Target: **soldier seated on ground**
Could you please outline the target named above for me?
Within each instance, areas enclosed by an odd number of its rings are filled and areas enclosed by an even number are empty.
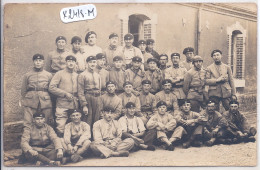
[[[84,155],[89,147],[91,142],[90,140],[91,136],[90,126],[85,122],[81,121],[81,117],[82,115],[80,111],[71,109],[67,111],[70,116],[71,122],[65,125],[64,136],[63,140],[62,141],[63,147],[65,150],[65,154],[62,160],[62,164],[64,164],[69,161],[76,162],[78,162],[82,160]]]
[[[256,128],[249,125],[247,120],[245,116],[239,111],[239,102],[237,101],[232,100],[229,104],[229,110],[223,113],[223,117],[225,118],[227,125],[227,127],[219,132],[219,137],[221,137],[220,142],[223,143],[227,144],[243,142],[255,142],[256,129]]]
[[[180,112],[178,112],[175,116],[175,118],[177,122],[177,127],[174,131],[171,142],[174,144],[172,145],[176,145],[179,143],[183,143],[183,148],[188,148],[192,143],[194,147],[195,146],[201,146],[202,144],[202,133],[203,127],[202,122],[205,121],[205,117],[200,115],[199,113],[191,111],[191,104],[189,100],[186,100],[181,103],[181,107]]]
[[[173,117],[172,115],[167,112],[167,104],[163,101],[159,101],[157,104],[158,113],[157,113],[151,117],[147,123],[146,127],[150,130],[154,130],[155,135],[151,132],[150,131],[151,138],[153,137],[158,145],[163,145],[163,147],[167,150],[172,151],[174,150],[174,146],[172,144],[173,137],[172,135],[174,130],[176,126],[176,121]]]
[[[128,102],[125,107],[126,107],[126,115],[120,118],[119,121],[120,124],[122,129],[122,137],[123,139],[127,138],[131,138],[134,140],[135,144],[135,146],[133,150],[143,149],[144,150],[155,150],[155,147],[152,145],[148,145],[152,142],[149,134],[145,133],[146,127],[145,129],[143,121],[140,118],[135,116],[136,112],[136,105],[132,102]]]
[[[60,165],[60,161],[59,161],[63,156],[63,152],[62,145],[60,140],[57,136],[52,127],[51,127],[45,123],[45,114],[43,113],[38,112],[33,115],[33,124],[29,126],[24,128],[24,131],[21,140],[21,144],[22,154],[19,159],[18,163],[25,163],[26,161],[32,163],[36,163],[37,166],[42,165],[58,166]]]
[[[99,156],[102,158],[106,158],[114,156],[115,157],[127,157],[129,156],[129,152],[134,146],[134,140],[130,138],[127,138],[123,140],[121,140],[122,134],[122,130],[118,122],[119,121],[113,120],[114,115],[113,117],[114,112],[113,108],[108,107],[104,107],[103,110],[103,114],[104,118],[94,123],[93,129],[94,143],[93,141],[90,147],[95,155]]]

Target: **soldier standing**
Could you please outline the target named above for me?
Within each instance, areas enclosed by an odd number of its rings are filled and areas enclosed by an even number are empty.
[[[33,59],[34,66],[33,68],[30,72],[26,73],[23,79],[21,90],[22,99],[22,103],[24,107],[24,126],[28,126],[32,123],[33,115],[37,110],[41,110],[46,116],[46,121],[49,125],[53,126],[54,121],[53,120],[52,109],[52,105],[48,91],[48,87],[50,82],[52,78],[52,74],[48,72],[43,69],[44,63],[44,56],[40,54],[34,54]]]
[[[85,41],[87,44],[83,46],[82,46],[81,50],[84,54],[83,53],[84,57],[84,60],[88,59],[86,58],[90,56],[95,56],[99,53],[102,53],[102,49],[98,46],[96,44],[97,39],[97,35],[94,31],[90,31],[86,34],[85,39]]]
[[[159,66],[158,66],[161,71],[162,71],[163,77],[164,79],[165,77],[165,72],[167,68],[172,67],[169,65],[167,65],[168,61],[168,55],[166,54],[161,54],[159,57]]]
[[[151,54],[152,56],[158,60],[159,60],[159,55],[154,49],[154,45],[155,41],[152,39],[147,39],[146,42],[147,47],[146,48],[146,52]]]
[[[105,67],[104,63],[105,65],[105,55],[102,53],[98,53],[96,56],[97,62],[96,71],[101,77],[101,93],[104,94],[106,90],[106,82],[110,81],[109,80],[109,72],[103,68]]]
[[[190,47],[185,48],[183,51],[183,53],[186,57],[186,59],[183,63],[182,61],[182,65],[187,69],[187,71],[191,69],[193,67],[192,60],[194,56],[194,48]]]
[[[146,49],[146,41],[144,40],[139,40],[138,43],[138,47],[141,51],[143,55],[144,59],[143,63],[144,61],[144,70],[146,71],[148,68],[147,60],[150,58],[154,58],[153,57],[150,53],[147,53],[145,49]]]

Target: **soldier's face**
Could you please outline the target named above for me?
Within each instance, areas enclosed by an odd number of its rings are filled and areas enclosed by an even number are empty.
[[[34,67],[38,69],[42,68],[44,65],[44,60],[40,59],[36,59],[32,62],[34,62]]]
[[[194,67],[200,70],[202,67],[203,61],[195,61],[194,63]]]
[[[96,44],[96,39],[97,39],[95,34],[91,34],[88,38],[88,43],[91,47],[92,46]]]
[[[144,84],[143,83],[142,88],[145,93],[148,93],[150,91],[151,87],[151,85],[149,84]]]
[[[182,110],[185,112],[189,112],[191,108],[191,104],[190,103],[186,103],[182,105]]]
[[[121,69],[123,63],[122,60],[118,60],[120,61],[115,61],[114,64],[115,68],[120,69]]]
[[[72,121],[72,122],[77,123],[81,121],[81,113],[77,112],[76,112],[74,113],[70,116],[70,117]]]
[[[168,61],[168,58],[165,56],[161,56],[159,61],[160,63],[160,65],[166,65]]]
[[[92,60],[88,62],[88,68],[91,68],[89,69],[94,70],[95,69],[97,64],[97,60]]]
[[[66,41],[62,39],[63,40],[58,40],[56,44],[58,49],[63,50],[64,49],[66,45]]]
[[[178,65],[180,61],[180,57],[178,56],[173,56],[172,58],[172,62],[174,65]]]
[[[230,110],[232,113],[236,113],[237,112],[239,107],[238,104],[231,104],[230,106]]]
[[[75,51],[79,51],[81,46],[81,42],[76,41],[76,42],[73,43],[72,46]]]
[[[43,126],[45,122],[45,118],[41,117],[36,117],[34,118],[35,124],[38,128],[39,127],[43,127]]]
[[[157,68],[157,63],[153,61],[150,61],[148,65],[149,69],[152,70],[156,70]]]
[[[118,37],[114,37],[110,39],[110,45],[115,46],[117,46],[119,39]]]
[[[112,120],[113,113],[109,111],[105,111],[103,112],[104,118],[105,120],[109,122]]]
[[[130,116],[134,116],[136,110],[134,106],[133,108],[129,108],[128,107],[127,112]]]
[[[127,84],[126,86],[125,84],[124,90],[127,94],[131,94],[133,89],[133,86],[131,84]]]
[[[146,45],[147,44],[141,44],[137,47],[142,51],[145,51]]]
[[[138,61],[135,61],[133,62],[132,63],[134,69],[139,69],[140,68],[142,63]]]
[[[131,40],[125,40],[125,44],[127,47],[131,47],[133,43],[134,39],[129,39]]]
[[[105,58],[103,58],[98,60],[97,61],[97,65],[101,67],[103,67],[105,63]]]
[[[167,92],[171,92],[170,91],[172,87],[171,83],[167,83],[163,85],[163,89]]]
[[[66,63],[68,68],[70,69],[74,69],[76,64],[77,63],[73,60],[67,60]]]
[[[163,105],[159,107],[158,108],[158,112],[160,115],[164,115],[166,113],[167,109],[168,108],[164,105]]]
[[[115,93],[116,86],[113,84],[108,84],[106,88],[107,88],[107,92],[111,94],[114,93]]]
[[[194,53],[192,52],[187,52],[185,55],[187,60],[191,60],[194,56]]]
[[[212,56],[214,61],[217,62],[221,62],[222,56],[219,52],[217,52],[212,55],[214,56]]]
[[[215,104],[213,103],[209,103],[207,106],[207,111],[208,109],[209,113],[213,113],[215,109]]]
[[[154,48],[154,44],[153,43],[146,46],[149,48],[147,49],[152,50]]]

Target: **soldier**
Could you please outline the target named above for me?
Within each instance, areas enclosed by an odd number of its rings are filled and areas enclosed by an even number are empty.
[[[101,78],[99,74],[95,72],[97,62],[95,56],[90,56],[86,59],[87,65],[87,69],[82,73],[78,76],[78,94],[80,102],[80,104],[83,110],[84,115],[85,113],[84,121],[88,123],[92,129],[92,127],[93,123],[98,120],[99,120],[99,105],[101,93]]]
[[[113,33],[109,35],[109,46],[105,49],[104,50],[104,54],[106,58],[106,65],[110,67],[111,69],[114,65],[114,60],[113,60],[115,56],[123,56],[123,47],[118,45],[119,38],[118,35],[119,34]]]
[[[152,39],[147,39],[146,43],[147,47],[146,48],[146,52],[151,54],[152,56],[158,60],[159,60],[159,55],[154,49],[154,42],[156,42]]]
[[[106,82],[110,81],[109,80],[109,72],[103,68],[105,67],[104,63],[105,65],[105,55],[102,53],[98,53],[96,56],[97,62],[96,71],[101,77],[101,93],[104,94],[106,90]]]
[[[204,112],[200,114],[203,115],[205,118],[205,122],[203,135],[205,140],[206,140],[205,144],[208,146],[212,146],[215,143],[218,136],[219,135],[217,135],[219,131],[226,126],[226,123],[224,119],[221,114],[217,111],[215,109],[215,105],[214,101],[210,101],[210,99],[207,103],[207,106]]]
[[[194,56],[194,48],[190,47],[188,47],[184,49],[183,52],[183,53],[186,57],[186,61],[182,62],[182,64],[187,70],[188,71],[193,67],[192,60]]]
[[[114,110],[113,119],[118,120],[122,113],[122,99],[115,94],[115,91],[116,87],[114,82],[110,81],[109,80],[106,84],[107,93],[101,96],[101,98],[100,105],[98,106],[102,111],[105,107],[109,107],[113,109]],[[101,119],[103,116],[104,115],[101,115]]]
[[[25,127],[22,135],[21,142],[22,155],[19,161],[20,163],[26,160],[27,161],[34,163],[39,166],[39,165],[46,164],[53,166],[57,166],[60,165],[60,161],[59,161],[63,156],[62,144],[61,143],[60,138],[58,138],[52,127],[51,127],[45,123],[45,114],[40,112],[36,112],[33,116],[33,124],[32,124],[27,127]]]
[[[150,58],[154,58],[153,57],[150,53],[147,53],[145,49],[146,49],[146,41],[144,40],[139,40],[138,43],[138,47],[141,51],[143,55],[144,59],[143,63],[144,61],[144,70],[146,71],[148,68],[147,60]]]
[[[162,81],[163,89],[164,90],[162,90],[155,95],[157,101],[164,101],[167,105],[167,112],[168,112],[172,115],[173,115],[177,112],[178,112],[179,109],[178,102],[176,95],[171,92],[172,84],[171,80],[167,79],[166,79]]]
[[[160,145],[161,143],[166,145],[165,149],[171,151],[175,150],[174,149],[174,147],[172,144],[172,133],[176,126],[176,121],[173,117],[173,116],[167,113],[167,104],[163,101],[159,101],[156,106],[158,110],[158,113],[157,113],[150,118],[146,125],[148,130],[156,129],[156,136],[159,141]]]
[[[175,94],[178,100],[179,105],[180,107],[180,102],[181,102],[186,99],[186,96],[183,91],[184,75],[185,75],[187,71],[186,68],[180,65],[180,54],[178,53],[172,53],[171,56],[171,58],[173,65],[172,67],[166,69],[165,72],[165,79],[169,79],[172,81],[173,85],[173,94]]]
[[[255,140],[256,128],[253,127],[249,125],[247,120],[245,116],[239,110],[239,102],[235,100],[236,101],[232,100],[229,103],[229,110],[224,112],[223,115],[223,116],[227,122],[227,126],[226,129],[222,129],[222,130],[218,135],[222,138],[224,142],[229,143],[233,142],[236,143],[243,141],[246,142],[254,142]]]
[[[116,94],[119,95],[123,93],[124,91],[123,85],[126,81],[126,75],[125,70],[122,69],[123,62],[123,58],[119,56],[115,56],[113,59],[114,66],[111,70],[110,72],[109,70],[109,80],[115,82],[116,86]]]
[[[124,91],[126,91],[118,96],[122,99],[122,107],[123,105],[122,111],[122,115],[125,115],[126,111],[126,105],[129,101],[130,102],[134,103],[136,108],[135,111],[139,117],[140,115],[141,117],[141,107],[139,98],[132,93],[133,89],[133,84],[131,82],[127,81],[128,82],[125,82],[123,86],[124,86]]]
[[[194,67],[189,70],[186,74],[184,78],[184,85],[183,90],[188,99],[190,100],[191,104],[191,110],[196,112],[200,112],[200,107],[204,107],[203,102],[204,102],[204,98],[203,93],[205,87],[205,83],[206,71],[202,68],[203,60],[200,56],[195,56],[193,59],[192,64],[193,62]]]
[[[145,72],[141,69],[142,59],[140,57],[136,56],[132,58],[132,62],[133,66],[130,68],[126,70],[126,81],[130,81],[133,85],[133,92],[137,97],[140,93],[142,84],[141,86],[142,78],[143,80],[144,76]]]
[[[126,66],[126,70],[127,69],[132,67],[132,58],[136,57],[137,55],[140,59],[141,57],[141,61],[142,63],[144,62],[144,58],[142,53],[140,49],[136,47],[133,46],[134,36],[131,34],[129,33],[124,36],[125,46],[123,48],[123,58]],[[142,70],[144,70],[143,64],[142,66]]]
[[[151,85],[151,81],[149,80],[143,80],[142,83],[142,92],[141,92],[139,97],[141,105],[141,111],[142,115],[141,119],[142,119],[145,125],[146,125],[147,121],[151,118],[156,111],[156,99],[154,95],[150,93]]]
[[[122,130],[122,137],[123,139],[128,138],[132,138],[134,141],[135,142],[135,146],[133,150],[143,149],[144,150],[150,150],[154,151],[155,149],[156,148],[152,145],[148,145],[153,142],[152,141],[153,139],[149,133],[145,133],[145,129],[143,121],[138,117],[135,116],[136,112],[136,105],[132,102],[128,102],[125,107],[126,107],[126,115],[120,118],[118,122],[120,123]]]
[[[105,107],[104,106],[102,115],[104,115],[104,118],[94,123],[93,129],[94,141],[91,145],[90,147],[94,153],[102,158],[107,158],[113,156],[118,157],[123,156],[128,157],[129,153],[129,152],[134,146],[134,140],[130,138],[127,138],[123,140],[121,140],[122,132],[122,130],[118,122],[119,121],[114,120],[113,117],[114,112],[113,108]]]
[[[76,36],[75,36],[71,39],[72,49],[71,54],[76,57],[77,63],[76,67],[77,73],[79,73],[83,72],[86,68],[86,61],[83,54],[80,50],[82,43],[82,39],[80,37]]]
[[[44,56],[40,54],[35,54],[32,59],[33,59],[34,66],[32,70],[30,72],[26,73],[23,79],[21,90],[22,101],[24,108],[24,126],[28,126],[32,123],[33,115],[37,110],[41,110],[46,116],[46,121],[49,125],[53,126],[54,120],[53,121],[52,109],[52,105],[48,91],[48,87],[50,82],[52,78],[52,74],[48,72],[43,69],[44,63]]]
[[[63,145],[64,150],[65,148],[65,156],[67,153],[67,157],[64,156],[62,159],[62,164],[66,164],[70,160],[75,163],[80,161],[83,160],[83,155],[85,154],[89,147],[91,142],[90,140],[91,136],[90,126],[85,122],[81,121],[81,117],[82,115],[80,111],[79,110],[69,109],[68,112],[70,116],[71,122],[67,124],[66,124],[64,132]]]
[[[66,111],[69,109],[77,109],[78,107],[78,97],[77,93],[78,75],[74,70],[75,70],[76,62],[76,57],[70,55],[66,57],[66,67],[65,69],[58,72],[54,75],[51,81],[49,86],[49,90],[53,95],[57,96],[56,107],[56,114],[55,112],[56,120],[56,131],[59,137],[63,137],[64,129],[66,123],[68,118],[68,115]]]
[[[180,112],[177,113],[174,118],[176,119],[177,123],[177,127],[174,131],[171,142],[175,145],[177,144],[179,140],[183,140],[180,142],[185,142],[182,144],[183,148],[188,148],[192,144],[195,146],[201,146],[202,144],[202,139],[203,125],[202,125],[205,120],[204,116],[201,116],[199,113],[191,111],[191,107],[192,103],[191,104],[190,100],[186,100],[181,103],[181,107]]]
[[[83,53],[84,57],[84,59],[85,61],[87,57],[91,56],[95,56],[99,53],[102,53],[102,49],[98,46],[96,45],[97,35],[94,31],[90,31],[86,34],[85,39],[85,41],[87,44],[83,46],[82,46],[81,50],[84,54]]]
[[[56,43],[57,49],[49,53],[47,58],[46,61],[45,67],[46,71],[48,71],[54,74],[59,71],[64,69],[66,67],[66,63],[65,58],[70,54],[69,50],[65,49],[67,41],[65,37],[63,36],[58,36],[56,39]]]
[[[150,80],[152,84],[151,83],[151,88],[150,92],[155,95],[155,94],[161,90],[161,84],[163,80],[163,75],[161,70],[159,69],[158,68],[158,64],[157,59],[153,58],[149,58],[147,61],[148,69],[145,73],[144,79],[149,80]]]
[[[231,99],[236,99],[236,90],[232,73],[231,68],[227,65],[221,62],[222,54],[223,53],[219,50],[213,50],[211,54],[212,59],[213,57],[214,63],[209,66],[206,70],[207,72],[206,77],[206,81],[209,86],[209,90],[208,92],[209,98],[215,102],[216,104],[216,108],[219,112],[219,104],[221,100],[223,106],[227,111],[229,108],[229,102]]]
[[[159,57],[159,68],[162,72],[163,76],[164,79],[165,77],[165,72],[167,68],[172,67],[169,65],[167,65],[168,61],[168,55],[166,54],[161,54]]]

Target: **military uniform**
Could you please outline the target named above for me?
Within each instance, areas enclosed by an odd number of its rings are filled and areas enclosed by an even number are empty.
[[[119,94],[120,94],[124,92],[123,85],[126,81],[126,72],[124,70],[115,68],[114,66],[110,72],[109,70],[109,80],[115,82],[116,88],[117,86],[116,93]]]
[[[109,72],[105,69],[104,68],[97,65],[96,68],[96,72],[100,75],[101,79],[101,91],[104,93],[106,90],[106,82],[110,81],[109,80]],[[96,55],[96,59],[99,60],[106,57],[104,55],[103,53],[99,53]]]
[[[152,56],[158,60],[159,60],[159,55],[154,49],[150,50],[149,51],[148,47],[146,47],[146,52],[151,54]],[[154,42],[154,40],[152,39],[147,39],[146,43],[147,45],[155,43]]]
[[[180,64],[180,65],[186,68],[187,72],[188,71],[192,68],[193,68],[192,58],[191,60],[189,60],[186,58],[187,59]],[[183,50],[183,54],[186,55],[187,52],[192,52],[194,55],[194,48],[190,47],[188,47]]]
[[[108,107],[112,108],[114,111],[115,112],[114,115],[113,119],[119,119],[120,115],[121,117],[122,111],[122,99],[115,94],[111,94],[107,93],[101,96],[101,101],[99,107],[102,111],[104,109],[102,108]]]
[[[154,70],[153,72],[150,70],[148,70],[146,71],[143,79],[148,80],[152,81],[151,82],[151,88],[150,92],[153,94],[155,94],[161,90],[161,84],[163,79],[163,75],[161,71],[162,70],[156,69],[158,70]]]
[[[147,93],[147,94],[143,92],[141,92],[139,97],[141,105],[142,121],[143,119],[144,124],[146,124],[148,120],[152,117],[154,113],[157,109],[156,108],[156,99],[154,95],[150,93]]]
[[[102,53],[102,49],[96,45],[89,45],[88,43],[88,39],[90,35],[95,34],[95,35],[97,34],[93,31],[89,31],[86,35],[85,37],[85,41],[87,44],[83,46],[82,46],[81,50],[82,50],[84,57],[85,62],[86,60],[89,56],[95,56],[99,53]]]
[[[50,83],[49,90],[51,93],[57,96],[56,107],[56,112],[55,114],[56,118],[57,132],[62,134],[64,132],[64,128],[68,117],[66,110],[71,109],[77,109],[78,107],[78,96],[77,92],[78,84],[78,75],[77,73],[66,68],[66,69],[60,71],[55,74],[52,79]],[[69,99],[65,97],[67,93],[73,94],[73,98]]]
[[[119,124],[116,120],[112,120],[111,122],[107,122],[104,118],[94,123],[93,129],[94,141],[91,145],[91,149],[93,150],[94,154],[99,155],[103,154],[104,157],[107,158],[111,156],[113,151],[118,151],[116,152],[124,151],[128,151],[132,149],[134,145],[134,143],[133,139],[129,138],[127,138],[122,141],[121,138],[122,134],[122,130]]]
[[[132,94],[126,94],[125,92],[119,95],[119,96],[122,100],[122,104],[123,108],[122,109],[122,114],[125,115],[126,113],[126,104],[130,102],[133,102],[135,104],[136,108],[137,115],[141,116],[140,115],[141,109],[141,105],[140,101],[138,97],[131,93]]]

